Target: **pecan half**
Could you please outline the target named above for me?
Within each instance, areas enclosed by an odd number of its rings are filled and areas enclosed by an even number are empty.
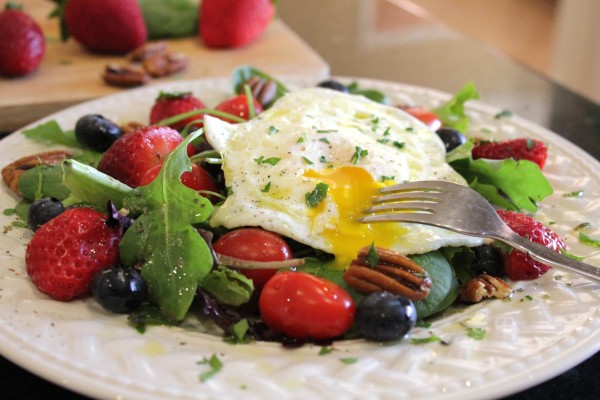
[[[110,85],[122,87],[131,87],[144,85],[146,83],[150,80],[150,76],[142,70],[138,68],[126,66],[122,66],[117,64],[110,64],[106,66],[102,77],[105,82]]]
[[[153,77],[162,77],[170,75],[183,70],[189,65],[189,59],[184,53],[167,53],[165,54],[160,54],[144,59],[143,64],[144,70]]]
[[[459,296],[459,300],[464,302],[475,303],[481,302],[482,300],[493,297],[501,299],[509,297],[513,294],[512,289],[503,279],[486,274],[481,274],[464,283],[461,287]]]
[[[428,273],[419,265],[407,257],[393,251],[376,247],[375,250],[379,258],[376,266],[371,266],[367,260],[369,246],[359,250],[358,256],[344,273],[343,278],[346,283],[360,292],[369,294],[380,291],[386,291],[404,296],[414,301],[421,300],[428,296],[432,283]]]
[[[129,52],[126,56],[127,59],[132,62],[141,62],[148,58],[156,55],[160,55],[166,53],[168,47],[167,42],[163,41],[157,42],[149,42],[142,45]]]
[[[124,135],[125,134],[131,133],[141,128],[146,126],[146,125],[140,122],[134,121],[130,121],[125,124],[121,125],[120,127]]]
[[[252,94],[255,99],[264,107],[271,103],[275,98],[277,90],[277,85],[274,81],[254,76],[247,80],[244,84],[249,86]]]
[[[72,152],[63,150],[52,151],[44,152],[23,157],[9,164],[1,170],[3,180],[14,192],[20,195],[18,184],[20,176],[26,171],[39,165],[55,165],[59,164],[64,160],[72,157]]]

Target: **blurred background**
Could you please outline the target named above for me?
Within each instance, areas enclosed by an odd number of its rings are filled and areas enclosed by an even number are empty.
[[[553,78],[567,87],[600,103],[600,1],[596,0],[419,0],[391,0],[392,3],[413,3],[432,18],[455,30],[492,45],[508,55],[537,71]]]

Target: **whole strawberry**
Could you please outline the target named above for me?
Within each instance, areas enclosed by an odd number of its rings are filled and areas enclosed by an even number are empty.
[[[248,98],[245,94],[241,94],[227,99],[218,104],[215,108],[215,110],[227,113],[236,116],[245,120],[250,119],[250,112]],[[260,103],[255,99],[253,99],[254,114],[262,113],[263,109]],[[238,121],[216,116],[225,121],[232,123],[236,123]]]
[[[0,12],[0,74],[10,77],[27,75],[35,70],[43,58],[45,51],[45,38],[39,26],[29,15],[22,11],[14,3],[8,2],[4,10]]]
[[[566,248],[564,240],[557,234],[549,228],[529,216],[512,211],[505,211],[499,210],[498,214],[505,223],[514,231],[522,237],[526,238],[533,242],[541,244],[551,249],[556,252]],[[514,250],[509,253],[504,253],[503,256],[505,273],[511,280],[529,280],[537,278],[549,270],[551,267],[534,260],[524,253]]]
[[[547,145],[543,142],[538,140],[521,138],[497,142],[480,142],[473,148],[472,153],[473,159],[483,158],[500,160],[510,158],[517,160],[528,160],[538,164],[541,170],[544,167],[547,156]]]
[[[199,30],[200,36],[205,45],[212,48],[235,48],[245,46],[258,38],[267,27],[275,12],[275,7],[272,0],[203,0],[199,9],[200,26]]]
[[[61,17],[62,38],[66,40],[70,35],[87,49],[94,52],[116,54],[124,54],[144,44],[147,39],[147,31],[141,10],[136,0],[104,0],[100,1],[80,0],[51,0],[58,4],[58,10],[53,14]]]
[[[33,236],[27,247],[25,259],[27,273],[34,284],[39,290],[58,300],[67,301],[89,294],[92,280],[96,273],[119,262],[119,255],[118,246],[122,235],[122,231],[117,224],[108,226],[107,221],[109,216],[89,208],[73,208],[67,210],[39,228]]]
[[[98,166],[98,170],[132,187],[140,186],[142,178],[146,172],[154,166],[162,164],[166,155],[175,149],[183,140],[182,136],[174,129],[163,126],[149,126],[141,128],[118,139],[103,155]]]
[[[201,100],[194,96],[189,92],[183,92],[173,93],[161,92],[157,98],[151,110],[150,117],[150,123],[155,124],[160,121],[173,116],[195,110],[206,108],[206,106]],[[174,129],[181,130],[189,124],[202,118],[202,115],[198,114],[187,118],[178,122],[168,125]]]

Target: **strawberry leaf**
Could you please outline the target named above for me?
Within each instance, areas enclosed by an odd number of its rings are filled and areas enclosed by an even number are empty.
[[[201,131],[197,131],[184,140],[173,152],[168,155],[157,178],[147,185],[134,189],[124,200],[124,207],[130,209],[130,215],[137,216],[135,223],[127,231],[120,244],[121,261],[126,265],[142,264],[142,275],[147,283],[150,301],[159,306],[165,315],[176,321],[183,320],[195,296],[197,287],[213,268],[213,258],[207,244],[193,226],[207,220],[211,214],[212,208],[210,201],[182,184],[180,178],[183,172],[191,170],[191,164],[186,151],[189,142],[200,136]]]

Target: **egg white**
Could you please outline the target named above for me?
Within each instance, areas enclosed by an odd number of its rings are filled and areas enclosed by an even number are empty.
[[[308,206],[305,197],[329,173],[344,169],[362,177],[349,185],[349,202],[364,188],[397,182],[424,180],[444,180],[465,184],[464,180],[446,163],[444,146],[438,136],[419,121],[397,108],[379,104],[361,96],[346,94],[324,88],[308,88],[288,94],[254,119],[246,123],[230,124],[209,116],[205,117],[204,126],[207,140],[222,156],[225,181],[230,193],[224,203],[216,208],[211,219],[211,225],[232,228],[244,226],[259,226],[315,248],[343,257],[340,248],[346,241],[343,235],[335,239],[330,234],[341,226],[341,221],[350,219],[347,215],[340,215],[341,201],[330,191],[316,209]],[[403,254],[419,254],[447,246],[474,246],[482,243],[481,239],[469,237],[429,226],[414,224],[385,223],[372,225],[388,225],[385,246]],[[356,168],[362,168],[370,174],[366,179],[357,173]],[[355,255],[359,248],[350,250]]]

